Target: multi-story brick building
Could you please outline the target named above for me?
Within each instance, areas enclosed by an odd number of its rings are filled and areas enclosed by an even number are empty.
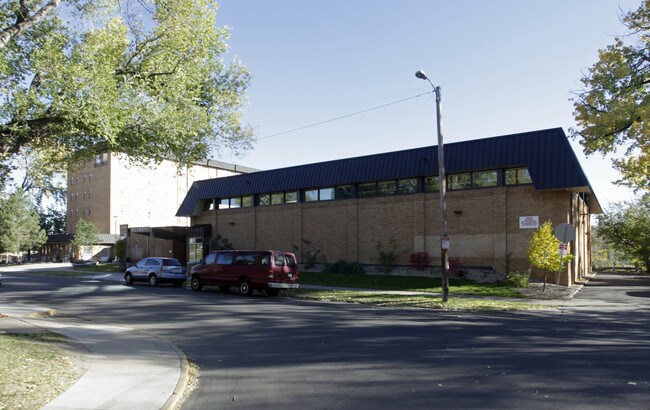
[[[91,257],[98,259],[109,259],[113,256],[109,246],[121,235],[125,235],[127,227],[149,228],[154,227],[180,227],[184,234],[184,230],[189,224],[189,218],[175,216],[176,211],[194,181],[209,178],[217,178],[255,171],[249,168],[212,160],[196,163],[189,167],[179,168],[173,161],[165,161],[156,165],[144,165],[132,164],[124,154],[104,153],[68,169],[67,196],[67,235],[52,236],[44,253],[54,259],[60,256],[67,258],[71,250],[68,244],[75,232],[76,225],[80,219],[90,222],[99,228],[103,245],[94,248],[91,255],[74,255],[71,259],[85,259]],[[139,243],[137,237],[131,242],[134,246]],[[146,242],[151,238],[141,238]],[[153,243],[146,246],[157,246]]]
[[[395,242],[398,264],[409,270],[409,253],[427,251],[433,258],[433,264],[439,267],[440,243],[440,210],[437,155],[437,146],[326,162],[195,182],[178,210],[177,216],[192,218],[188,238],[188,262],[198,259],[208,248],[207,244],[218,235],[228,239],[236,248],[293,249],[298,246],[303,263],[307,253],[312,255],[318,250],[330,262],[342,260],[376,266],[378,257],[377,244]],[[601,213],[601,208],[562,128],[546,130],[449,144],[445,144],[445,164],[447,172],[447,196],[448,234],[451,240],[449,256],[466,270],[480,270],[497,275],[505,270],[506,262],[515,270],[527,270],[530,265],[527,258],[528,239],[538,226],[550,219],[554,225],[570,222],[578,232],[569,249],[575,259],[562,277],[562,283],[572,283],[590,272],[590,215]]]

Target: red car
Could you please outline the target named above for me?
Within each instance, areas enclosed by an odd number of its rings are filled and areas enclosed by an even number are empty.
[[[213,251],[196,265],[191,268],[189,277],[192,290],[199,291],[206,285],[211,286],[218,286],[222,292],[227,292],[232,287],[236,286],[241,294],[248,296],[252,294],[254,290],[264,291],[270,296],[276,296],[280,289],[298,288],[298,265],[294,253],[280,251],[232,250]]]

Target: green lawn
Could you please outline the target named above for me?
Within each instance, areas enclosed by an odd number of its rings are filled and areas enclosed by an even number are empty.
[[[363,289],[390,290],[441,293],[441,278],[412,277],[380,275],[357,275],[329,274],[317,272],[300,272],[299,281],[303,284]],[[499,284],[477,283],[463,279],[450,279],[450,294],[515,298],[524,298],[518,290]]]

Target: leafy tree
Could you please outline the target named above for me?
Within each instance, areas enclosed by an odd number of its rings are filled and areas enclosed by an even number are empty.
[[[91,246],[98,243],[100,231],[95,225],[90,222],[80,219],[75,226],[75,232],[71,244],[76,247],[80,247]]]
[[[650,96],[650,0],[644,0],[638,10],[625,13],[621,19],[630,31],[625,40],[617,38],[614,44],[599,51],[599,60],[582,77],[583,88],[574,99],[574,116],[580,129],[571,131],[573,138],[579,138],[586,155],[598,152],[603,155],[615,154],[620,147],[625,147],[625,155],[613,160],[614,167],[620,171],[623,177],[618,183],[638,189],[649,190],[650,184]]]
[[[247,69],[238,61],[226,65],[221,58],[227,49],[228,29],[216,26],[217,3],[211,0],[0,0],[0,145],[0,169],[5,173],[22,149],[27,147],[45,157],[48,164],[67,164],[109,151],[127,153],[133,161],[172,159],[182,164],[207,157],[210,150],[247,148],[252,138],[251,129],[241,124],[241,109],[250,78]]]
[[[43,230],[49,235],[66,234],[66,211],[50,207],[46,209],[39,212],[40,221],[40,225]]]
[[[571,260],[572,255],[564,255],[562,258],[559,254],[559,247],[560,241],[554,236],[553,231],[552,223],[549,219],[536,231],[532,235],[529,240],[528,253],[528,258],[532,265],[541,269],[544,271],[544,290],[546,286],[548,271],[554,271],[556,272],[565,267],[567,263]]]
[[[624,253],[635,261],[640,263],[645,271],[650,271],[650,194],[647,194],[635,201],[628,201],[615,204],[610,207],[607,213],[599,216],[598,221],[598,233],[605,241],[609,245],[616,248]]]
[[[23,190],[18,190],[0,200],[0,252],[8,252],[15,253],[23,251],[30,251],[44,244],[47,240],[47,236],[44,230],[39,227],[39,215],[33,207],[28,197]]]
[[[115,257],[119,260],[120,266],[120,271],[125,271],[127,268],[126,264],[127,244],[126,239],[119,239],[115,242],[114,249],[115,253]]]

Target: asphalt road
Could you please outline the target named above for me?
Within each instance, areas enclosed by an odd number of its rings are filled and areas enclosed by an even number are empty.
[[[378,308],[356,305],[311,302],[257,295],[250,298],[210,291],[196,292],[164,286],[155,289],[145,285],[130,287],[103,281],[4,274],[0,300],[52,307],[61,313],[107,324],[119,325],[149,331],[174,343],[200,366],[200,386],[183,405],[183,409],[262,408],[359,409],[431,408],[580,409],[650,408],[650,276],[598,275],[565,308],[532,312],[500,313],[460,313],[413,309]]]

